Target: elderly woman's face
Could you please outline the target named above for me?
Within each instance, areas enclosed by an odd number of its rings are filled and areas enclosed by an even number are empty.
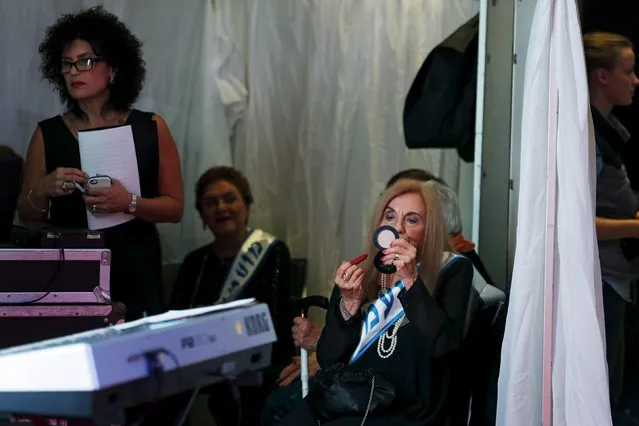
[[[201,207],[201,215],[203,221],[215,235],[227,235],[235,233],[246,228],[249,213],[249,209],[237,187],[228,181],[220,180],[209,185],[206,189],[203,196]]]
[[[83,40],[74,40],[66,48],[61,59],[61,70],[64,76],[67,88],[71,97],[77,100],[85,100],[100,95],[106,91],[112,75],[112,68],[101,58],[95,54],[89,43]]]
[[[425,206],[421,195],[417,193],[406,193],[396,197],[390,201],[384,212],[379,226],[385,225],[389,225],[395,228],[399,233],[401,237],[407,240],[415,247],[419,247],[423,241],[425,229]]]

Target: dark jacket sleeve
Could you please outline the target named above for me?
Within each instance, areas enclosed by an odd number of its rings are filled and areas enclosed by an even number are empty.
[[[198,274],[203,262],[204,254],[202,247],[189,253],[185,258],[180,267],[172,288],[171,295],[168,305],[169,309],[188,309],[195,287]]]
[[[472,284],[473,270],[471,261],[463,257],[458,257],[441,272],[438,284],[438,289],[434,298],[429,292],[421,279],[418,279],[410,289],[399,296],[401,302],[409,321],[416,326],[421,333],[432,342],[433,353],[434,357],[442,356],[458,348],[462,339]]]
[[[341,297],[341,293],[337,287],[334,287],[329,304],[329,308],[326,315],[325,326],[323,330],[317,346],[317,357],[319,365],[323,369],[328,368],[338,363],[348,363],[350,357],[357,346],[360,337],[361,321],[361,314],[358,314],[347,321],[344,320],[339,306]]]

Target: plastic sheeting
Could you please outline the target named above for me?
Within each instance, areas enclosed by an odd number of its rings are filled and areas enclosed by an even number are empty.
[[[171,0],[147,0],[137,1],[117,0],[95,1],[67,0],[21,0],[0,2],[0,56],[4,59],[0,65],[0,143],[11,146],[21,154],[25,154],[30,137],[38,121],[63,112],[57,96],[39,74],[40,59],[37,50],[47,26],[52,25],[61,14],[100,4],[120,17],[142,41],[147,70],[146,84],[136,108],[153,111],[165,118],[176,141],[182,160],[186,205],[184,219],[180,225],[160,225],[166,261],[180,262],[186,252],[209,238],[205,233],[194,207],[194,185],[201,172],[213,164],[231,164],[230,131],[246,103],[246,93],[237,76],[241,69],[229,41],[215,24],[210,0],[191,0],[177,3]]]
[[[453,186],[457,186],[459,162],[455,151],[428,150],[408,151],[404,146],[401,120],[405,96],[416,73],[430,50],[476,13],[476,2],[469,0],[347,1],[337,0],[310,0],[278,1],[234,0],[230,2],[217,2],[216,10],[226,17],[221,20],[233,23],[236,46],[244,53],[250,101],[234,142],[234,162],[245,171],[252,185],[256,201],[251,213],[251,222],[285,239],[295,256],[309,258],[308,293],[327,293],[338,265],[343,260],[361,253],[375,200],[390,176],[407,167],[425,168],[440,175]]]
[[[611,424],[605,356],[601,279],[595,230],[595,195],[594,132],[591,124],[583,47],[575,0],[539,0],[535,11],[526,62],[522,127],[520,185],[518,213],[517,244],[506,331],[502,348],[497,426],[536,426],[541,425],[569,426],[576,425],[603,426]]]

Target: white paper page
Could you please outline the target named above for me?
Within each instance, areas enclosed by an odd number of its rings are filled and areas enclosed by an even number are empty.
[[[91,177],[99,174],[108,176],[119,181],[129,192],[140,195],[140,184],[136,153],[131,125],[127,125],[102,130],[82,131],[78,132],[78,136],[82,170]],[[93,213],[87,208],[88,227],[92,230],[97,230],[112,227],[132,220],[135,216],[124,213]]]

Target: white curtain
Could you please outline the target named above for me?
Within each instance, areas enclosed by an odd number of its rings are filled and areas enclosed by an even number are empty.
[[[8,144],[23,154],[37,121],[62,111],[55,94],[39,77],[37,48],[45,29],[63,13],[98,4],[117,14],[143,40],[148,81],[136,107],[157,112],[166,118],[181,152],[186,194],[185,218],[181,224],[161,226],[166,262],[180,262],[187,251],[209,240],[194,209],[193,186],[201,171],[213,165],[233,163],[248,175],[256,200],[251,213],[251,224],[276,234],[288,243],[295,257],[309,258],[309,293],[326,293],[338,261],[360,253],[374,200],[392,174],[408,166],[425,168],[440,175],[456,188],[458,184],[459,161],[455,151],[408,151],[404,146],[401,123],[404,98],[415,74],[429,51],[477,11],[476,0],[341,1],[337,0],[191,0],[180,2],[169,0],[23,0],[0,3],[0,55],[5,59],[0,67],[0,144]]]
[[[249,90],[249,105],[234,140],[234,163],[248,175],[256,200],[251,215],[251,222],[285,239],[295,256],[309,258],[308,293],[327,294],[336,268],[342,259],[353,257],[361,252],[375,199],[391,175],[407,167],[425,168],[441,176],[456,188],[460,163],[455,151],[408,151],[403,142],[402,115],[405,96],[416,73],[429,51],[476,12],[476,2],[469,0],[421,0],[387,1],[300,0],[279,1],[235,0],[216,3],[216,11],[225,17],[221,21],[233,23],[235,43],[246,58],[246,79]],[[244,24],[246,31],[236,30]]]
[[[594,138],[589,112],[589,100],[581,33],[575,0],[538,0],[533,21],[526,61],[522,126],[520,185],[516,253],[499,382],[498,426],[538,426],[544,424],[559,426],[611,426],[606,370],[600,270],[594,225],[595,191]]]
[[[120,17],[144,43],[143,51],[147,66],[146,85],[135,107],[162,115],[169,125],[181,154],[183,174],[186,192],[186,207],[182,224],[161,226],[165,260],[172,262],[180,262],[185,253],[207,238],[195,209],[193,191],[195,181],[202,171],[214,164],[231,164],[230,132],[246,102],[246,95],[236,76],[242,70],[228,39],[214,23],[211,0],[190,0],[183,2],[168,0],[146,0],[138,1],[116,0],[95,1],[69,0],[22,0],[0,2],[0,55],[3,59],[0,68],[0,144],[9,145],[21,154],[25,154],[29,139],[38,121],[62,112],[57,96],[46,82],[42,80],[38,69],[40,60],[37,49],[46,27],[53,24],[61,14],[100,4]]]

